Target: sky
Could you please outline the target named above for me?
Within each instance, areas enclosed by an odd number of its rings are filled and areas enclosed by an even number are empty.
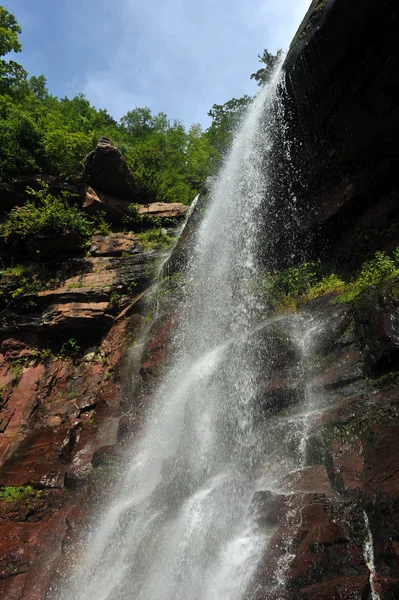
[[[24,49],[16,58],[31,75],[45,75],[50,93],[59,97],[71,97],[83,92],[95,107],[106,108],[116,120],[133,108],[147,106],[155,113],[162,111],[171,119],[181,120],[186,126],[199,122],[206,127],[209,122],[207,113],[214,103],[222,104],[232,98],[255,93],[257,89],[255,82],[250,80],[250,74],[260,68],[257,56],[265,48],[272,52],[288,46],[310,4],[310,0],[0,0],[2,5],[16,17],[22,29],[20,40]]]

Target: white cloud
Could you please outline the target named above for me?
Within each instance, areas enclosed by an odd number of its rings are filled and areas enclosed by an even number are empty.
[[[187,125],[196,121],[206,122],[206,112],[215,102],[222,103],[232,97],[254,92],[256,88],[249,80],[250,73],[258,68],[257,55],[265,48],[275,51],[278,47],[287,46],[309,5],[309,0],[300,0],[293,5],[292,0],[253,0],[247,3],[240,0],[146,0],[120,0],[112,3],[112,19],[106,19],[111,0],[95,0],[91,22],[82,24],[82,14],[75,8],[75,36],[86,34],[101,62],[97,67],[84,75],[84,92],[97,107],[106,107],[116,119],[135,106],[147,105],[155,112],[164,111],[172,118],[182,118]]]

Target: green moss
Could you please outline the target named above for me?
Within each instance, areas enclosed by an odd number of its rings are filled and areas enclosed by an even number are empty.
[[[4,487],[0,488],[0,500],[2,501],[16,503],[22,501],[22,500],[26,501],[42,497],[41,496],[42,491],[35,491],[33,487],[29,485],[24,486],[10,487]]]

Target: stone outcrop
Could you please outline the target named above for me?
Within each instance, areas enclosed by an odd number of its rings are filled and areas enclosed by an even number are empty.
[[[134,177],[125,159],[117,147],[107,138],[101,138],[97,144],[96,148],[84,158],[84,169],[82,175],[82,180],[97,191],[103,192],[109,196],[130,202],[137,202]]]
[[[180,217],[180,218],[185,216],[189,208],[188,206],[181,203],[168,203],[157,202],[153,203],[138,206],[138,213],[141,215],[147,215],[151,217],[158,218],[173,218]]]

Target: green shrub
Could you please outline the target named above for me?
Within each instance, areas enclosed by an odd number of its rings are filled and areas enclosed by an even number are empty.
[[[128,208],[126,213],[123,218],[123,223],[129,226],[130,229],[135,232],[150,229],[159,228],[161,224],[161,220],[157,218],[151,216],[147,214],[140,214],[138,210],[138,204],[131,203]]]
[[[151,229],[147,231],[141,233],[137,233],[137,237],[140,243],[145,250],[156,248],[167,248],[173,241],[172,237],[164,233],[161,227],[155,229]]]
[[[347,285],[347,289],[337,300],[337,302],[347,302],[352,300],[360,294],[365,289],[370,286],[380,283],[388,278],[393,277],[399,274],[399,247],[393,253],[392,257],[388,256],[384,251],[377,251],[372,259],[364,263],[356,279]]]
[[[68,195],[67,191],[59,196],[50,195],[48,185],[44,185],[38,192],[28,187],[27,192],[32,199],[27,201],[22,208],[14,208],[8,215],[2,227],[1,234],[7,243],[16,240],[21,240],[26,242],[33,248],[37,247],[39,238],[68,233],[76,233],[79,237],[76,246],[81,247],[87,238],[97,231],[109,233],[109,228],[102,215],[91,218],[85,215],[77,206],[69,204],[67,200]]]
[[[343,281],[340,277],[333,273],[324,278],[309,289],[307,293],[304,294],[303,299],[304,301],[314,299],[333,292],[342,292],[347,284]]]
[[[286,309],[295,306],[295,300],[301,295],[306,293],[321,280],[322,276],[320,267],[317,263],[307,262],[297,267],[293,267],[279,271],[275,271],[268,273],[264,279],[258,283],[258,290],[262,295],[266,296],[269,306],[274,310]]]
[[[60,352],[60,356],[64,358],[74,358],[79,354],[81,350],[81,346],[75,338],[70,338],[62,344]]]
[[[378,284],[389,278],[399,275],[399,247],[389,256],[383,251],[377,251],[372,259],[364,263],[358,273],[350,282],[346,282],[330,268],[320,266],[314,263],[304,263],[296,267],[270,273],[258,284],[258,292],[265,296],[269,306],[272,310],[277,311],[295,307],[298,300],[306,301],[334,292],[341,294],[333,301],[338,302],[347,302],[351,301],[369,286]]]

